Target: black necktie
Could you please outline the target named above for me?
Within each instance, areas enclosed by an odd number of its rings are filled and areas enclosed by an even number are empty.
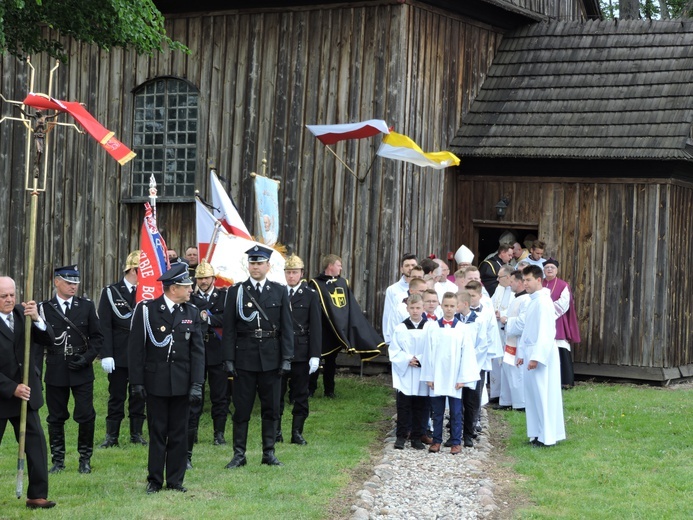
[[[262,290],[261,284],[258,282],[255,287],[258,294],[261,294]]]
[[[172,309],[172,314],[175,314],[178,310],[179,309],[179,305],[178,304],[174,304],[174,305]]]
[[[12,313],[10,313],[7,318],[7,324],[11,331],[14,331],[14,321]]]
[[[131,295],[136,295],[137,286],[136,288],[136,286],[132,286],[131,289]]]
[[[292,287],[289,292],[289,297],[292,298],[294,294],[294,290]]]
[[[65,309],[64,312],[66,316],[69,311],[70,307],[70,305],[68,301],[67,301],[64,302]]]

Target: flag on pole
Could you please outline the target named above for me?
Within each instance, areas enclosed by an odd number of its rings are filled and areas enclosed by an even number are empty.
[[[215,219],[220,220],[225,229],[230,233],[247,239],[251,239],[251,235],[244,223],[233,202],[225,190],[218,178],[214,170],[210,170],[210,183],[212,195],[213,211]]]
[[[384,137],[381,145],[377,152],[379,156],[411,163],[424,167],[430,167],[436,169],[443,169],[453,165],[456,166],[460,164],[460,159],[452,153],[448,151],[443,151],[426,153],[412,140],[405,135],[394,132],[391,132]]]
[[[214,231],[217,220],[207,208],[196,200],[196,222],[198,249],[201,259],[205,257],[214,269],[217,279],[214,286],[221,287],[228,286],[234,283],[246,280],[249,276],[246,251],[256,245],[262,245],[261,243],[227,232],[222,225],[217,226],[217,232],[213,242]],[[285,260],[279,252],[273,251],[270,260],[270,270],[266,278],[286,285],[284,273]]]
[[[24,99],[23,104],[40,109],[47,109],[69,113],[84,129],[88,133],[115,159],[123,166],[137,155],[113,136],[115,132],[110,131],[104,127],[85,109],[83,105],[77,102],[70,102],[53,99],[47,96],[31,93]]]
[[[145,216],[141,230],[140,247],[140,256],[138,274],[138,282],[136,296],[136,301],[155,299],[163,294],[163,288],[161,283],[158,279],[168,268],[167,247],[158,230],[155,218],[149,203],[145,203]]]
[[[313,135],[325,145],[331,145],[343,140],[352,139],[360,139],[374,136],[380,133],[389,134],[388,124],[384,121],[375,119],[361,122],[348,124],[324,125],[305,125]]]

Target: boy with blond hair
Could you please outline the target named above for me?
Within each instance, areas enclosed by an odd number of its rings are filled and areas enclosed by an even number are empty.
[[[424,449],[424,445],[420,439],[424,434],[423,426],[427,421],[429,388],[420,378],[422,361],[426,337],[423,329],[427,321],[423,314],[423,302],[420,294],[412,294],[407,301],[407,309],[409,317],[395,327],[388,349],[392,370],[393,387],[397,390],[397,419],[395,449],[404,449],[407,437],[411,438],[411,447],[419,450]]]
[[[421,380],[426,382],[430,390],[430,401],[433,414],[433,443],[429,448],[429,452],[436,453],[440,451],[442,439],[446,397],[449,403],[452,445],[450,454],[461,453],[462,413],[461,406],[462,388],[467,385],[474,385],[479,378],[479,371],[475,355],[472,334],[455,316],[457,309],[457,298],[455,293],[445,293],[442,301],[443,317],[438,321],[426,326],[426,343],[422,365]]]

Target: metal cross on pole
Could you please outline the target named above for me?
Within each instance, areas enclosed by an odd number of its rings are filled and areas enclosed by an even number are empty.
[[[46,189],[47,168],[46,145],[49,133],[55,126],[64,126],[71,127],[80,133],[84,133],[73,123],[63,123],[54,120],[62,113],[46,115],[39,109],[32,113],[25,110],[26,106],[20,101],[8,100],[1,94],[2,101],[16,106],[21,116],[5,116],[0,119],[0,124],[7,120],[20,121],[26,128],[25,190],[30,193],[30,223],[28,233],[28,256],[26,264],[26,276],[24,292],[25,301],[33,300],[37,218],[38,195]],[[22,399],[21,404],[16,489],[17,498],[21,498],[23,491],[23,482],[25,463],[25,451],[27,410],[28,402]],[[28,319],[25,322],[25,340],[23,374],[23,384],[29,386],[29,371],[32,364],[31,355],[31,333],[32,321]],[[35,76],[35,69],[27,57],[26,62],[30,69],[29,92],[33,92]],[[59,61],[49,72],[49,94],[52,88],[54,75],[59,66]],[[33,159],[33,168],[31,168],[32,158],[31,152],[32,136],[36,153]],[[40,96],[50,97],[44,94],[36,94]]]

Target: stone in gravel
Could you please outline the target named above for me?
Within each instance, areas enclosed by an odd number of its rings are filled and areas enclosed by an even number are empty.
[[[481,487],[477,490],[477,494],[480,495],[493,496],[493,491],[486,487]]]
[[[491,496],[489,496],[483,495],[479,497],[478,502],[481,506],[494,505],[495,505],[495,502]]]
[[[355,510],[350,519],[357,520],[368,520],[370,515],[369,516],[369,512],[365,509],[361,508],[356,508],[356,512]]]

